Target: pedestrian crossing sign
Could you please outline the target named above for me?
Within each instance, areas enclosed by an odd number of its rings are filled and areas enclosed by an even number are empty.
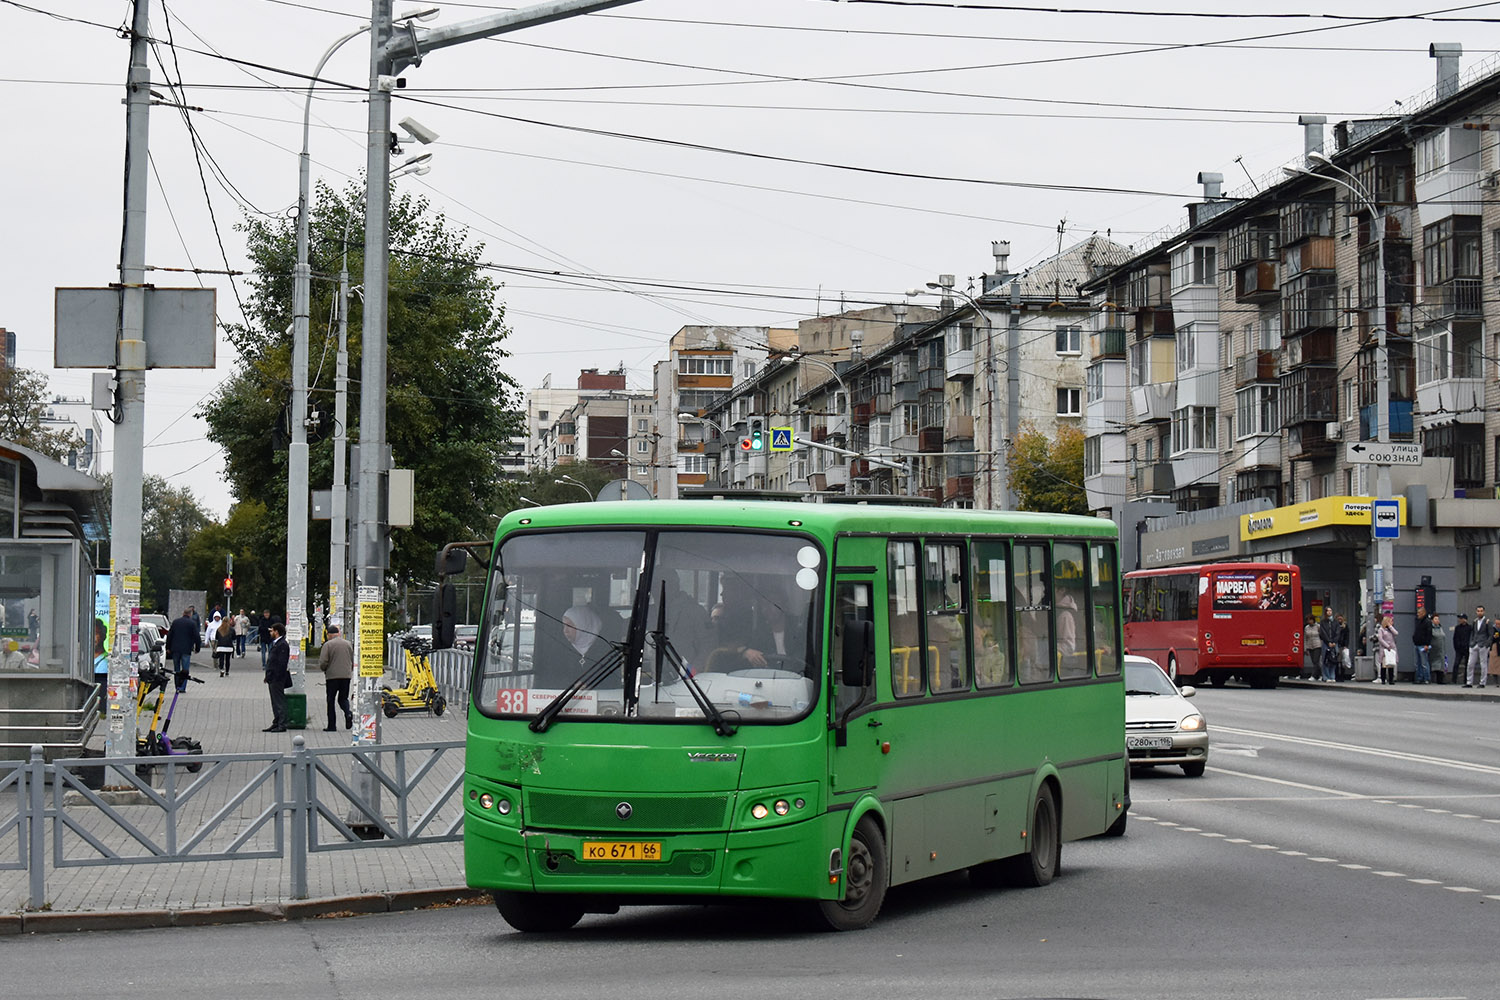
[[[771,433],[770,452],[788,452],[793,450],[793,430],[791,426],[785,427],[774,427],[770,428]]]

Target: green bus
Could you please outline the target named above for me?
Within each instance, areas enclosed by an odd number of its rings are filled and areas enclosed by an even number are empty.
[[[521,932],[563,931],[589,912],[615,912],[622,903],[761,897],[799,899],[834,930],[863,927],[875,919],[889,886],[966,868],[978,884],[1046,885],[1058,870],[1062,842],[1124,830],[1128,800],[1116,531],[1111,521],[1085,517],[870,504],[686,500],[588,503],[522,509],[505,516],[486,555],[489,577],[473,672],[467,738],[464,845],[468,885],[492,890],[501,915]]]

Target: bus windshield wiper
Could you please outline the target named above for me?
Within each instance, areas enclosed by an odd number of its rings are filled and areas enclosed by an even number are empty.
[[[529,725],[532,732],[541,733],[547,730],[569,701],[582,690],[595,686],[618,667],[624,660],[624,647],[612,644],[611,648],[592,664],[568,687],[550,701]]]
[[[658,687],[661,683],[663,661],[668,662],[684,682],[701,712],[712,722],[717,735],[728,737],[738,730],[708,697],[697,682],[666,634],[666,581],[662,580],[657,629],[652,632],[656,653],[656,679]]]

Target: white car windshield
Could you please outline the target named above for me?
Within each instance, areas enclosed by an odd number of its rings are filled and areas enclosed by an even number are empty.
[[[1175,695],[1180,692],[1163,671],[1154,662],[1142,663],[1126,661],[1124,674],[1127,695]]]

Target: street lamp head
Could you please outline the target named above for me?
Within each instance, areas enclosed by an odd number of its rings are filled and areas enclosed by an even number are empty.
[[[623,458],[627,457],[623,452],[616,448],[612,448],[610,451],[610,455],[614,457]]]
[[[430,21],[440,13],[440,7],[428,7],[407,11],[398,15],[393,19],[397,23],[412,21]]]
[[[1305,155],[1308,160],[1323,165],[1332,166],[1333,164],[1330,158],[1319,150],[1310,150]]]
[[[407,133],[411,138],[424,145],[431,144],[439,138],[439,134],[409,116],[398,122],[398,127]]]

